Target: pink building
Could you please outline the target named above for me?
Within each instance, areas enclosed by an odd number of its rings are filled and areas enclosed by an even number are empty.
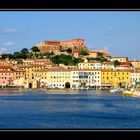
[[[11,85],[14,79],[14,77],[13,68],[11,66],[7,65],[0,65],[0,86],[5,85]]]
[[[14,79],[14,73],[11,71],[6,71],[0,70],[0,86],[5,85],[11,85]]]

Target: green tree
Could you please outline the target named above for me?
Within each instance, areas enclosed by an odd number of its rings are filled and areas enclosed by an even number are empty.
[[[102,62],[107,62],[108,60],[104,57],[100,57],[95,60]]]
[[[56,55],[51,58],[51,61],[56,64],[59,65],[59,64],[70,65],[76,65],[80,62],[83,62],[83,59],[79,58],[71,57],[73,56],[69,55],[62,54],[60,55]]]
[[[47,52],[42,55],[48,58],[50,58],[51,54],[52,53]]]
[[[89,53],[85,51],[81,51],[80,54],[81,55],[85,55],[83,56],[89,55]]]
[[[37,46],[33,46],[31,49],[33,53],[34,52],[36,55],[36,52],[40,52],[39,48]]]
[[[23,58],[25,56],[20,52],[16,52],[13,54],[13,58],[16,59]]]
[[[97,59],[90,57],[85,58],[89,61],[94,60],[95,60]]]
[[[117,60],[114,61],[114,66],[120,65],[122,63]]]
[[[32,53],[28,53],[27,55],[26,53],[26,58],[32,58],[33,56],[33,54]]]
[[[26,54],[30,53],[29,52],[27,48],[23,48],[21,51],[21,53]]]
[[[12,59],[13,57],[13,55],[11,54],[2,54],[2,59],[6,59],[7,58]]]

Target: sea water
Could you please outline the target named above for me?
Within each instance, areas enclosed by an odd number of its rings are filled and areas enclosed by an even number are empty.
[[[12,91],[0,91],[0,129],[60,129],[116,129],[127,128],[131,129],[136,128],[140,128],[140,98],[131,97],[123,96],[119,93],[115,93],[90,91],[67,91],[59,90],[55,91],[37,90],[33,90],[29,91],[20,91],[16,92]]]

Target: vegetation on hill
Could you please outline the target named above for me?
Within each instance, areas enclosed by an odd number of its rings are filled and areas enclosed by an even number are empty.
[[[51,53],[47,52],[45,53],[41,53],[37,46],[33,46],[32,48],[28,50],[27,48],[23,48],[22,50],[18,52],[19,51],[12,53],[14,54],[2,54],[2,59],[6,59],[6,58],[18,60],[22,59],[33,58],[46,58],[50,59],[53,63],[59,65],[59,64],[70,65],[77,65],[79,63],[85,61],[81,58],[76,58],[72,56],[71,57],[72,49],[70,48],[63,50],[62,51],[62,52],[65,51],[69,53],[69,55],[64,54],[56,55],[55,55],[53,51]],[[94,58],[87,57],[86,59],[89,61],[94,60],[101,62],[107,62],[109,61],[105,58],[104,57]],[[90,54],[87,51],[83,50],[80,53],[80,55],[87,56]],[[115,66],[120,64],[120,62],[116,61],[114,61],[114,64]],[[32,51],[29,51],[30,50]]]
[[[61,50],[61,52],[65,52],[72,53],[72,49],[71,48],[67,48],[69,49]]]
[[[85,51],[81,51],[80,54],[81,55],[85,55],[83,56],[89,55],[89,53]]]
[[[117,60],[114,61],[114,66],[120,65],[122,63]]]
[[[104,57],[100,57],[96,59],[97,61],[104,62],[108,62],[108,60]]]
[[[105,57],[101,57],[97,58],[87,57],[86,59],[89,61],[95,60],[101,62],[108,62],[108,61]]]
[[[80,58],[77,58],[73,57],[70,55],[60,54],[62,55],[56,55],[51,58],[51,61],[56,64],[59,65],[59,64],[70,65],[76,65],[80,62],[83,62],[84,60]]]
[[[40,52],[39,48],[37,46],[33,46],[31,49],[33,53],[34,52],[36,55],[36,52]]]

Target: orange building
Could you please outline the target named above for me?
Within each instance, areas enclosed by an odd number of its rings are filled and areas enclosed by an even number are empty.
[[[41,53],[50,52],[48,53],[54,52],[55,54],[59,54],[61,51],[62,50],[70,48],[73,49],[75,47],[81,47],[81,48],[85,46],[85,42],[84,39],[82,39],[76,38],[78,39],[74,39],[66,41],[45,41],[37,45]]]

